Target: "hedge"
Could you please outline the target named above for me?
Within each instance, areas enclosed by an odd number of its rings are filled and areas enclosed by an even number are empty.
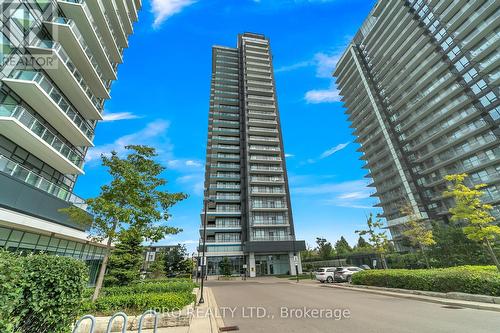
[[[68,332],[71,323],[79,316],[89,275],[86,265],[81,261],[68,257],[61,257],[44,254],[32,254],[25,257],[3,251],[0,254],[0,280],[2,288],[0,289],[1,311],[0,324],[1,332],[36,332],[44,330],[53,333],[59,333]]]
[[[147,310],[152,309],[163,312],[168,311],[178,310],[195,301],[195,297],[192,292],[196,284],[189,279],[181,279],[176,278],[172,279],[145,280],[128,286],[104,287],[99,297],[94,304],[88,298],[84,306],[86,313],[90,313],[100,315],[111,315],[119,311],[125,312],[128,314],[140,314]],[[87,295],[91,294],[92,289],[88,288]]]
[[[109,296],[140,293],[155,293],[178,292],[191,292],[195,286],[194,282],[187,280],[181,281],[175,280],[177,281],[169,282],[143,283],[135,284],[131,286],[115,287],[107,287],[102,290],[102,296]]]
[[[190,292],[169,292],[167,293],[154,293],[130,294],[103,296],[99,297],[95,303],[86,302],[86,311],[92,313],[102,315],[111,315],[119,311],[129,314],[139,314],[150,309],[154,309],[161,312],[178,310],[195,301],[195,295]]]
[[[133,284],[138,284],[157,283],[167,283],[192,281],[192,279],[190,278],[181,278],[177,277],[175,278],[168,278],[148,279],[144,279],[136,282]]]
[[[352,276],[352,283],[356,285],[363,285],[426,291],[445,292],[460,292],[474,294],[479,294],[496,296],[500,296],[500,275],[494,266],[461,266],[452,268],[411,270],[401,269],[375,270],[368,270],[357,273]]]
[[[0,332],[12,332],[21,320],[20,316],[15,316],[15,311],[19,308],[22,303],[23,295],[23,286],[22,279],[19,279],[23,271],[22,262],[16,255],[8,252],[0,251],[0,321]]]

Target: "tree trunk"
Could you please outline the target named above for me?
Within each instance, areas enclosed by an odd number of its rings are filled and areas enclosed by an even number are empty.
[[[100,269],[92,299],[92,303],[96,301],[98,297],[103,284],[104,276],[105,275],[108,262],[111,250],[111,245],[112,241],[111,237],[109,237],[107,243],[107,245],[105,253],[102,264]]]
[[[425,253],[424,247],[421,244],[420,247],[419,245],[420,249],[420,250],[425,262],[427,269],[430,269],[431,268],[429,260],[426,254]]]
[[[489,253],[493,261],[496,266],[498,271],[500,272],[500,263],[491,245],[489,240],[486,237],[484,240]]]
[[[382,253],[380,255],[382,263],[383,270],[384,269],[388,269],[387,264],[385,257],[385,255],[386,254]]]

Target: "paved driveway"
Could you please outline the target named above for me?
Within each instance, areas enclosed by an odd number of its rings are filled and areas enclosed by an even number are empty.
[[[438,304],[334,288],[326,288],[312,281],[297,283],[275,278],[266,278],[257,280],[237,281],[208,281],[206,285],[211,287],[221,314],[227,326],[238,325],[241,332],[289,332],[306,333],[321,332],[364,333],[368,332],[423,333],[437,333],[441,332],[460,333],[493,333],[500,332],[500,312],[469,309],[465,308],[451,309]]]

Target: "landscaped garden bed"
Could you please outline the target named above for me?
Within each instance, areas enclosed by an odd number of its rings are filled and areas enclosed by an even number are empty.
[[[85,312],[99,316],[104,316],[111,315],[117,312],[124,312],[128,315],[137,315],[142,313],[147,310],[153,309],[159,312],[179,311],[186,306],[194,302],[195,298],[192,290],[197,286],[190,279],[161,279],[157,280],[145,280],[129,286],[106,287],[102,289],[101,294],[94,304],[89,299],[85,305]]]
[[[433,269],[422,269],[414,270],[398,269],[376,270],[368,270],[357,273],[352,276],[352,283],[355,285],[362,285],[415,290],[431,291],[447,293],[450,292],[460,292],[464,293],[496,296],[500,296],[500,274],[494,266],[462,266],[458,267]]]

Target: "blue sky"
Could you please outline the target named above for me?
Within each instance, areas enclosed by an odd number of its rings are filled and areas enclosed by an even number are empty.
[[[126,144],[145,144],[155,146],[160,154],[159,161],[167,167],[165,175],[169,182],[168,190],[188,193],[190,198],[178,204],[171,212],[173,217],[169,224],[185,229],[181,234],[167,237],[161,244],[185,243],[193,251],[197,244],[202,198],[211,69],[211,45],[235,46],[238,33],[245,32],[263,33],[270,38],[274,60],[275,74],[297,237],[313,246],[316,237],[324,237],[334,243],[343,234],[351,244],[357,240],[354,230],[361,228],[368,213],[377,211],[371,207],[376,201],[368,196],[374,190],[366,188],[367,181],[357,148],[331,76],[337,60],[374,4],[374,0],[173,0],[143,0],[143,7],[122,64],[119,68],[119,79],[112,86],[112,99],[106,103],[105,114],[106,121],[99,124],[96,131],[95,147],[89,152],[85,169],[86,174],[80,177],[75,192],[85,198],[97,195],[101,184],[109,180],[99,162],[99,154],[113,150],[121,152]]]

